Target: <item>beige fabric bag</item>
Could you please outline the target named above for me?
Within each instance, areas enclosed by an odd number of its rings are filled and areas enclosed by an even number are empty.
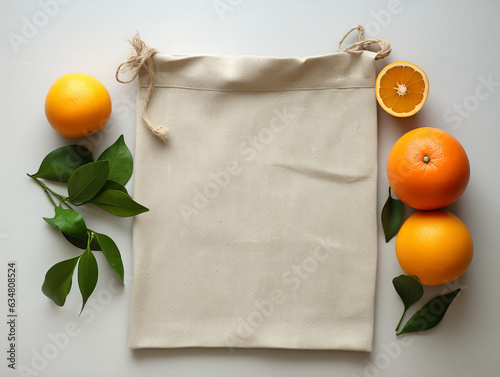
[[[377,171],[377,129],[374,61],[390,54],[390,45],[384,40],[364,40],[362,27],[357,26],[359,41],[334,54],[304,58],[288,58],[241,56],[180,56],[160,54],[136,38],[133,42],[137,53],[119,68],[134,68],[139,75],[138,109],[135,159],[134,198],[151,209],[134,220],[133,239],[134,268],[130,318],[130,348],[168,347],[263,347],[370,351],[372,346],[377,247],[376,183]],[[379,52],[366,51],[371,44],[379,44]]]

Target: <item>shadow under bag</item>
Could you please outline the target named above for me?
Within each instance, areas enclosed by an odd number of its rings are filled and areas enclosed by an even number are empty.
[[[375,60],[389,55],[391,46],[384,40],[364,38],[361,25],[347,32],[358,31],[358,42],[338,51],[327,55],[301,58],[242,56],[184,56],[161,54],[136,37],[132,42],[136,51],[117,71],[133,69],[139,80],[134,183],[134,198],[151,210],[133,220],[133,276],[130,321],[130,348],[221,347],[249,347],[372,351],[377,246],[377,121],[375,92]],[[366,50],[373,45],[378,45],[378,52]]]

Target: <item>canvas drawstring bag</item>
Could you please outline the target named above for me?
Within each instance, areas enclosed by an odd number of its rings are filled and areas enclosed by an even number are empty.
[[[341,40],[337,54],[301,58],[202,55],[188,56],[161,54],[136,37],[132,42],[135,52],[118,68],[117,77],[121,82],[121,72],[131,69],[139,80],[134,181],[134,198],[150,208],[149,212],[135,218],[133,228],[133,277],[130,317],[130,347],[134,349],[164,347],[260,347],[370,351],[372,346],[377,249],[377,128],[374,61],[390,54],[390,46],[385,40],[364,38],[362,26],[356,26],[347,32],[358,31],[358,41],[344,48]]]

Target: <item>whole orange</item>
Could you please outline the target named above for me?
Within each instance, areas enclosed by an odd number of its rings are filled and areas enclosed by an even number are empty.
[[[418,279],[422,284],[433,286],[448,283],[458,278],[464,274],[470,265],[473,255],[473,242],[470,234],[464,223],[456,215],[444,210],[435,210],[433,211],[419,211],[408,218],[399,231],[396,241],[396,254],[401,267],[405,273]]]
[[[60,134],[67,137],[74,138],[88,136],[101,130],[109,119],[112,107],[109,93],[102,83],[92,76],[87,74],[77,73],[70,73],[62,76],[54,82],[50,88],[46,97],[45,106],[45,110],[46,116],[51,126]]]
[[[387,162],[387,173],[390,186],[397,197],[409,206],[421,210],[439,209],[448,206],[457,200],[467,188],[470,175],[470,166],[466,152],[458,140],[448,133],[440,129],[429,127],[423,127],[412,130],[401,137],[394,145],[389,154]]]

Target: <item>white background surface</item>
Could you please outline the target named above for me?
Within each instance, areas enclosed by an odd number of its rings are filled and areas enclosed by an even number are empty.
[[[0,313],[7,313],[6,286],[7,261],[18,262],[18,335],[17,366],[28,369],[8,370],[6,357],[0,357],[0,376],[33,375],[57,377],[68,376],[284,376],[500,376],[500,342],[498,282],[500,259],[498,245],[500,132],[498,122],[500,91],[500,56],[498,27],[499,1],[390,1],[262,0],[220,0],[231,9],[218,14],[213,0],[143,1],[69,1],[44,11],[40,1],[0,1],[0,112],[1,116],[0,157],[1,165],[0,276]],[[463,288],[440,325],[432,330],[400,339],[393,332],[403,307],[392,286],[392,278],[401,273],[394,252],[394,240],[386,245],[380,228],[374,351],[370,353],[313,351],[259,350],[196,349],[131,351],[127,347],[131,260],[131,220],[103,215],[101,210],[87,210],[84,214],[90,226],[113,237],[121,250],[128,279],[124,290],[116,289],[114,277],[99,258],[100,280],[85,313],[78,317],[81,300],[75,284],[64,308],[58,308],[39,291],[46,270],[55,263],[74,254],[68,244],[41,219],[52,214],[53,208],[41,190],[25,174],[35,172],[44,156],[53,149],[76,142],[59,136],[48,126],[43,109],[46,92],[54,80],[66,72],[82,72],[96,76],[109,90],[114,106],[111,121],[102,132],[84,141],[97,155],[123,133],[130,148],[134,150],[136,82],[124,86],[114,80],[115,69],[130,53],[127,41],[137,30],[148,44],[165,53],[202,54],[244,54],[286,56],[318,55],[333,52],[345,31],[359,22],[367,28],[367,37],[388,37],[394,50],[390,57],[377,63],[378,69],[393,61],[408,60],[425,69],[430,81],[430,94],[424,109],[411,119],[397,119],[379,111],[379,208],[384,204],[388,185],[384,165],[391,146],[405,132],[418,126],[435,126],[450,132],[462,142],[471,160],[471,182],[464,196],[450,208],[468,225],[475,243],[475,256],[471,268],[454,286]],[[7,347],[7,325],[0,326],[0,349],[5,356]],[[427,288],[426,299],[441,293],[444,287]],[[26,39],[17,46],[8,40],[14,34]],[[36,31],[25,26],[27,21],[37,24]],[[72,336],[60,335],[69,328]],[[495,82],[487,88],[482,82]],[[453,112],[461,105],[461,113]]]

